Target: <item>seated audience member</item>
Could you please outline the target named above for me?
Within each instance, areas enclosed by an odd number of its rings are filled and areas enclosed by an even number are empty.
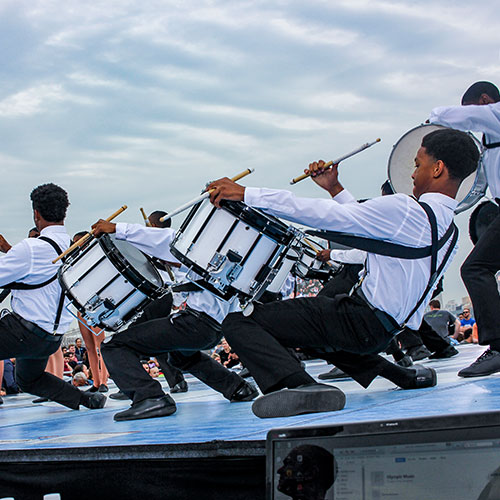
[[[450,329],[453,328],[455,335],[458,331],[460,324],[459,320],[448,311],[441,309],[441,305],[440,300],[434,299],[429,302],[430,311],[424,314],[424,319],[433,329],[435,331],[444,338],[447,338],[450,334]]]
[[[15,358],[11,358],[4,361],[4,366],[3,381],[0,385],[4,388],[6,394],[16,394],[20,392],[20,390],[15,379]]]
[[[475,319],[471,315],[470,308],[464,308],[462,314],[462,318],[460,321],[460,325],[458,329],[458,334],[456,338],[459,342],[465,340],[469,341],[473,333],[473,328],[476,323]]]

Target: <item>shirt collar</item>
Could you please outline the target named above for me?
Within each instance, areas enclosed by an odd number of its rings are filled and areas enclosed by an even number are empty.
[[[66,229],[64,225],[52,225],[45,227],[40,233],[40,235],[46,235],[50,234],[61,233],[65,234],[67,233]]]
[[[419,201],[433,201],[437,203],[441,204],[454,211],[458,204],[457,200],[446,195],[441,193],[433,192],[428,192],[430,193],[425,193],[420,196]]]

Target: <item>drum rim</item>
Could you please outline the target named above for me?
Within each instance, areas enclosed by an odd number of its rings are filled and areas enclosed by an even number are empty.
[[[155,266],[152,260],[148,255],[141,251],[146,260],[151,266],[153,273],[157,275],[158,280],[162,285],[158,286],[142,275],[142,274],[129,264],[127,260],[113,243],[112,238],[107,234],[103,234],[96,239],[106,256],[121,275],[130,282],[132,286],[154,300],[158,298],[162,295],[163,288],[163,280],[159,272]]]

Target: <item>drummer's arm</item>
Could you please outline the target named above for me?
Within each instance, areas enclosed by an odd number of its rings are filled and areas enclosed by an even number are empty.
[[[500,103],[494,103],[496,104],[482,105],[453,106],[447,107],[438,107],[433,109],[429,118],[429,122],[461,130],[482,132],[495,135],[500,135]]]
[[[0,255],[0,286],[17,281],[21,280],[27,276],[30,272],[31,264],[31,250],[29,246],[26,242],[23,241],[13,246],[5,255]]]
[[[147,227],[141,224],[113,223],[101,220],[92,226],[95,236],[105,233],[116,233],[116,239],[123,240],[129,242],[142,251],[147,254],[169,262],[178,262],[176,258],[170,253],[169,247],[175,235],[175,230],[171,228],[157,228]]]

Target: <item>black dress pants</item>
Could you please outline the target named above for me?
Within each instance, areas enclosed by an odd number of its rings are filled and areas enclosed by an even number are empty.
[[[423,320],[417,332],[406,327],[397,337],[401,344],[403,349],[408,349],[422,346],[423,345],[432,352],[439,352],[450,346],[449,342],[438,334],[425,320]]]
[[[252,314],[246,317],[241,313],[230,313],[223,323],[223,333],[228,342],[249,370],[262,391],[266,393],[276,389],[286,379],[295,381],[294,386],[314,382],[288,350],[289,347],[299,347],[315,353],[320,358],[327,359],[330,352],[345,351],[356,354],[367,354],[383,351],[392,337],[383,327],[369,306],[356,296],[338,295],[333,298],[325,297],[300,298],[262,305],[256,305]]]
[[[145,399],[162,397],[164,393],[160,383],[149,375],[144,369],[139,361],[145,356],[158,356],[159,354],[177,351],[172,359],[178,368],[187,370],[211,387],[229,399],[244,380],[237,374],[228,370],[207,355],[198,351],[211,348],[217,344],[221,337],[220,329],[214,328],[213,321],[202,313],[200,318],[186,311],[181,311],[170,316],[130,326],[127,330],[117,333],[107,342],[102,344],[102,354],[111,376],[121,391],[136,403]]]
[[[494,341],[500,341],[500,323],[499,319],[500,305],[500,298],[496,274],[500,269],[500,215],[498,215],[479,239],[461,268],[461,276],[470,296],[478,329],[478,340],[480,345],[487,345]]]
[[[142,314],[133,324],[140,324],[153,319],[165,318],[170,315],[173,302],[173,298],[171,292],[150,303],[144,310]],[[185,380],[181,370],[172,365],[169,360],[170,354],[168,353],[163,353],[156,356],[157,360],[170,388],[172,388],[177,384]]]
[[[41,397],[46,398],[73,409],[78,409],[82,393],[76,387],[45,371],[49,356],[58,350],[63,336],[58,336],[58,338],[48,337],[44,339],[29,331],[22,325],[16,317],[11,314],[7,314],[0,319],[0,359],[16,358],[16,381],[22,391]]]

